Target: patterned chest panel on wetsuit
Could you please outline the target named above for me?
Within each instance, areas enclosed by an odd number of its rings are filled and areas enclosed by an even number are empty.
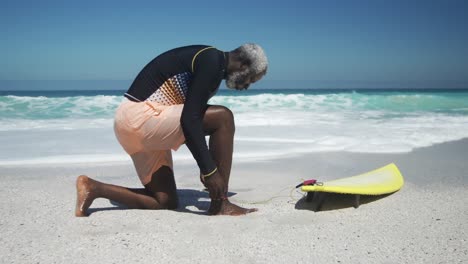
[[[189,72],[185,72],[173,76],[165,81],[147,100],[150,101],[159,103],[165,105],[169,105],[184,104],[189,86],[190,86],[192,78],[192,74]]]

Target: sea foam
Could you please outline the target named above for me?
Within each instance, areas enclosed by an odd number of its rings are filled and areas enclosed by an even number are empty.
[[[335,151],[391,153],[407,152],[417,148],[468,137],[468,93],[408,93],[388,92],[363,94],[354,92],[342,93],[285,93],[272,92],[249,95],[220,95],[212,98],[209,104],[218,104],[227,106],[233,111],[236,123],[235,148],[234,156],[239,162],[283,157],[312,152]],[[0,165],[9,165],[26,163],[60,163],[84,161],[129,161],[121,157],[126,155],[116,140],[113,131],[113,117],[115,110],[123,100],[122,96],[106,95],[72,96],[66,97],[0,96],[0,143],[4,151],[0,152]],[[186,149],[174,155],[175,160],[190,160],[190,154]]]

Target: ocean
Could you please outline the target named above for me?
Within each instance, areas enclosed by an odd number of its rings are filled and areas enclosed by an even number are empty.
[[[418,148],[468,137],[468,90],[426,89],[411,90],[377,89],[356,90],[316,89],[254,89],[246,91],[221,90],[208,103],[228,106],[235,115],[236,128],[234,162],[250,162],[288,157],[305,153],[337,151],[377,153],[395,153],[408,152]],[[124,152],[115,138],[113,130],[113,113],[123,99],[123,91],[82,91],[0,91],[0,166],[35,165],[69,163],[129,162],[130,158]],[[175,161],[193,162],[188,149],[184,147],[174,153]]]

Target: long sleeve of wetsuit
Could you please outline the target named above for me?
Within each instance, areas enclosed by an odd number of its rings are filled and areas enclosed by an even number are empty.
[[[187,145],[198,165],[202,174],[207,174],[213,171],[217,167],[208,149],[206,142],[202,123],[211,91],[215,90],[219,84],[219,74],[220,70],[219,57],[218,53],[213,49],[201,53],[196,59],[194,75],[191,85],[188,91],[181,118],[181,123]]]

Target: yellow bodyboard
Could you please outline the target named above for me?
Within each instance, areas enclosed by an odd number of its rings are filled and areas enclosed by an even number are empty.
[[[380,168],[360,175],[324,182],[323,184],[309,185],[302,186],[301,190],[305,192],[318,192],[339,193],[348,194],[371,195],[380,195],[394,192],[399,190],[404,185],[404,180],[399,170],[395,164],[393,163]]]

